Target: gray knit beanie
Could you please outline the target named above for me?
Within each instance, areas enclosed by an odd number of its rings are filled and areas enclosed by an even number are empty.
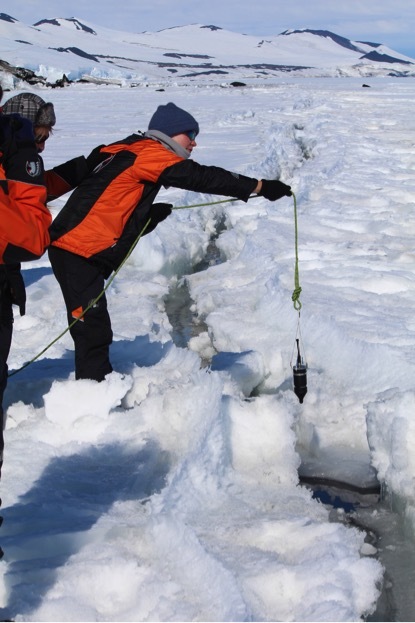
[[[199,127],[198,123],[191,114],[180,108],[171,102],[167,104],[159,106],[149,122],[148,130],[156,130],[161,132],[170,137],[190,131],[195,131],[197,135],[199,132]]]
[[[46,103],[42,98],[35,94],[26,92],[16,95],[11,98],[3,105],[2,110],[4,114],[8,114],[17,113],[31,121],[34,126],[40,126],[53,127],[56,122],[56,118],[53,103]]]

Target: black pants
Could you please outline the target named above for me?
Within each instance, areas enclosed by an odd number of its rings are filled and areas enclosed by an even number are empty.
[[[1,422],[0,431],[0,477],[3,459],[4,441],[3,433],[4,423],[3,398],[7,384],[8,374],[8,368],[7,361],[9,354],[12,340],[13,322],[13,317],[12,300],[10,286],[6,274],[4,266],[0,266],[0,418]]]
[[[106,298],[104,293],[95,305],[88,310],[82,318],[71,327],[70,331],[75,347],[75,379],[89,379],[101,381],[113,370],[109,358],[109,349],[113,336]],[[69,325],[100,295],[104,288],[105,281],[102,272],[87,259],[56,247],[51,246],[48,251],[50,260],[54,274],[61,288],[67,311]]]

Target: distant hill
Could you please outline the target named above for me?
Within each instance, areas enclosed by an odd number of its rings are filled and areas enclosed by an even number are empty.
[[[236,81],[262,82],[287,75],[310,77],[349,76],[367,77],[380,76],[415,76],[415,60],[398,53],[379,43],[352,41],[329,31],[304,29],[285,31],[275,36],[263,38],[231,32],[212,25],[194,24],[166,29],[156,32],[131,33],[104,28],[75,18],[43,19],[29,26],[4,13],[0,13],[0,77],[5,87],[13,88],[21,81],[59,86],[75,81],[110,82],[126,86],[145,83],[186,82],[213,82],[218,83]]]

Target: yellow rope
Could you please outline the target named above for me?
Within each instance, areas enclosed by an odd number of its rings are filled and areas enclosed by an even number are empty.
[[[294,213],[295,235],[295,258],[294,281],[294,290],[292,295],[292,299],[294,307],[297,311],[301,310],[302,305],[299,298],[302,290],[299,283],[299,270],[298,266],[299,262],[298,253],[298,233],[297,210],[297,206],[296,197],[293,191],[292,193],[294,204]]]

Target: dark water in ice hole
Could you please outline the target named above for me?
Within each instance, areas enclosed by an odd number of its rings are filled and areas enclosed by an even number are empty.
[[[357,527],[366,533],[365,542],[373,547],[373,555],[378,559],[385,569],[381,595],[378,601],[376,611],[364,619],[369,622],[415,621],[415,535],[405,527],[402,520],[403,512],[400,503],[392,498],[381,486],[374,485],[360,488],[340,481],[309,476],[300,476],[300,483],[313,491],[313,496],[330,509],[330,520]],[[207,331],[207,327],[194,311],[186,280],[182,279],[170,292],[165,301],[166,311],[172,327],[172,340],[177,346],[185,348],[191,338]],[[222,221],[218,226],[217,233],[210,241],[205,258],[192,271],[199,272],[222,261],[215,243],[216,239],[225,227]],[[208,366],[210,361],[202,361],[202,366]],[[259,395],[254,389],[253,395]]]
[[[401,518],[403,514],[399,501],[394,500],[383,487],[372,486],[358,490],[349,484],[317,478],[314,480],[300,477],[300,482],[311,489],[314,497],[330,508],[330,521],[342,523],[359,528],[366,533],[365,542],[375,548],[373,555],[384,567],[384,574],[382,590],[375,612],[364,619],[370,622],[415,621],[415,599],[414,595],[415,575],[415,535],[410,533]]]

